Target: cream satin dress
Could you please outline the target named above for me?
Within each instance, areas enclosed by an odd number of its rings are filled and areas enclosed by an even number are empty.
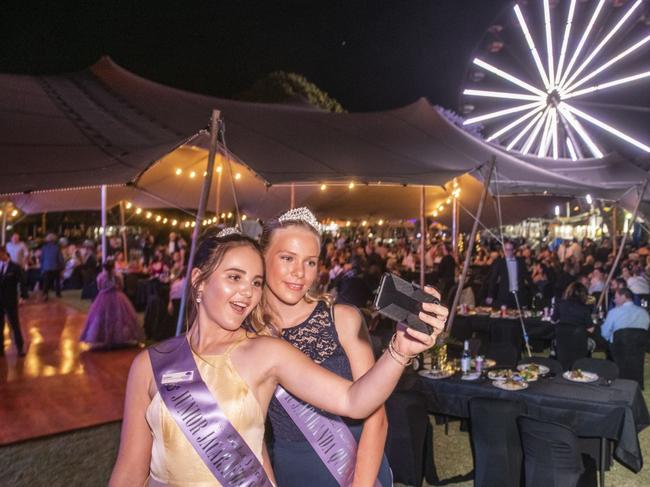
[[[212,487],[221,486],[197,453],[176,423],[157,392],[146,411],[146,418],[153,436],[153,443],[149,478],[146,485],[151,486],[184,487]],[[193,354],[201,377],[216,399],[220,407],[261,463],[263,463],[263,449],[265,417],[257,400],[247,384],[232,365],[230,354],[244,339],[231,345],[222,355],[201,355]]]

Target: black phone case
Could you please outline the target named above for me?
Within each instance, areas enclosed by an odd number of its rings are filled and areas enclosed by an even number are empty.
[[[403,322],[409,327],[430,335],[433,331],[433,327],[423,321],[418,317],[419,313],[423,309],[421,305],[423,302],[439,304],[439,300],[433,296],[425,292],[418,286],[408,282],[393,274],[389,273],[385,273],[382,277],[376,298],[375,297],[374,306],[379,313],[397,322]]]

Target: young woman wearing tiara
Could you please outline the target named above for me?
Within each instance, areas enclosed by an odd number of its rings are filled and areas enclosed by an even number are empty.
[[[348,380],[356,380],[363,376],[375,363],[365,323],[359,310],[349,305],[333,305],[331,296],[313,293],[313,286],[318,276],[318,260],[321,246],[320,226],[312,213],[306,208],[298,208],[285,213],[278,218],[265,222],[260,244],[264,253],[266,277],[263,297],[264,315],[257,318],[271,324],[277,329],[277,334],[319,365]],[[315,412],[336,421],[343,436],[349,438],[350,447],[343,482],[336,471],[329,467],[318,447],[304,432],[304,426],[294,420],[280,399],[274,397],[268,411],[272,429],[272,462],[279,487],[296,487],[304,485],[305,477],[313,487],[336,487],[340,485],[357,487],[392,486],[392,476],[384,454],[384,447],[387,431],[387,420],[383,404],[363,421],[337,418],[319,411]],[[425,309],[446,318],[447,311],[443,306],[427,305]],[[441,297],[431,288],[431,293]]]
[[[246,327],[241,326],[261,300],[264,278],[264,269],[261,251],[254,241],[232,230],[219,232],[208,231],[199,242],[195,263],[190,275],[191,285],[188,334],[161,343],[138,355],[134,361],[128,378],[120,449],[109,485],[113,487],[146,485],[175,487],[240,486],[272,486],[273,474],[263,448],[264,423],[268,405],[279,384],[292,394],[334,414],[358,418],[366,417],[379,407],[391,392],[410,358],[433,345],[435,336],[442,328],[444,317],[424,316],[436,331],[430,336],[410,329],[397,332],[392,345],[363,378],[353,383],[318,366],[307,357],[283,340],[263,335],[265,325],[252,317]],[[334,437],[336,425],[315,419],[310,422],[321,439],[327,439],[331,464],[336,466],[345,455],[345,446]]]

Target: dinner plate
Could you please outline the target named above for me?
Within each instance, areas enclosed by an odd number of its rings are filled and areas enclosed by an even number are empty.
[[[526,369],[531,365],[536,365],[538,368],[538,375],[544,375],[549,373],[550,371],[549,367],[539,364],[532,363],[529,363],[525,364],[521,364],[517,366],[517,371],[522,371]]]
[[[508,369],[496,369],[498,370],[494,370],[488,371],[488,375],[487,373],[489,379],[495,381],[505,381],[507,378],[512,376],[512,371]],[[501,375],[503,374],[507,374],[509,371],[510,375]]]
[[[470,372],[461,376],[461,380],[469,381],[473,381],[479,379],[482,373],[478,372]]]
[[[445,379],[450,377],[455,373],[451,371],[439,371],[421,370],[417,372],[420,375],[427,378],[436,380],[441,379]]]
[[[523,390],[529,387],[527,381],[522,381],[514,383],[510,382],[502,381],[493,381],[492,384],[496,387],[504,390],[513,391]]]
[[[574,378],[570,376],[573,371],[567,371],[562,374],[564,379],[575,382],[586,383],[590,383],[598,381],[599,377],[597,374],[590,372],[585,371],[581,371],[583,377],[579,378]]]

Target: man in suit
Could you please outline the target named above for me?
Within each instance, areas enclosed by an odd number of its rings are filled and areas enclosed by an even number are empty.
[[[20,287],[22,297],[27,298],[27,291],[22,278],[22,270],[16,263],[12,262],[4,246],[0,246],[0,319],[2,322],[2,330],[4,333],[5,320],[8,322],[12,332],[13,338],[19,357],[23,357],[25,355],[23,347],[24,342],[20,327],[18,310],[19,302],[18,288]],[[4,345],[0,349],[0,355],[4,355]]]
[[[505,305],[512,308],[516,307],[516,302],[513,292],[516,292],[521,307],[528,306],[529,302],[529,296],[530,278],[523,258],[519,258],[514,256],[515,248],[513,242],[509,241],[505,241],[503,247],[504,253],[504,257],[497,258],[493,263],[490,270],[488,290],[488,296],[485,303],[498,307]]]

